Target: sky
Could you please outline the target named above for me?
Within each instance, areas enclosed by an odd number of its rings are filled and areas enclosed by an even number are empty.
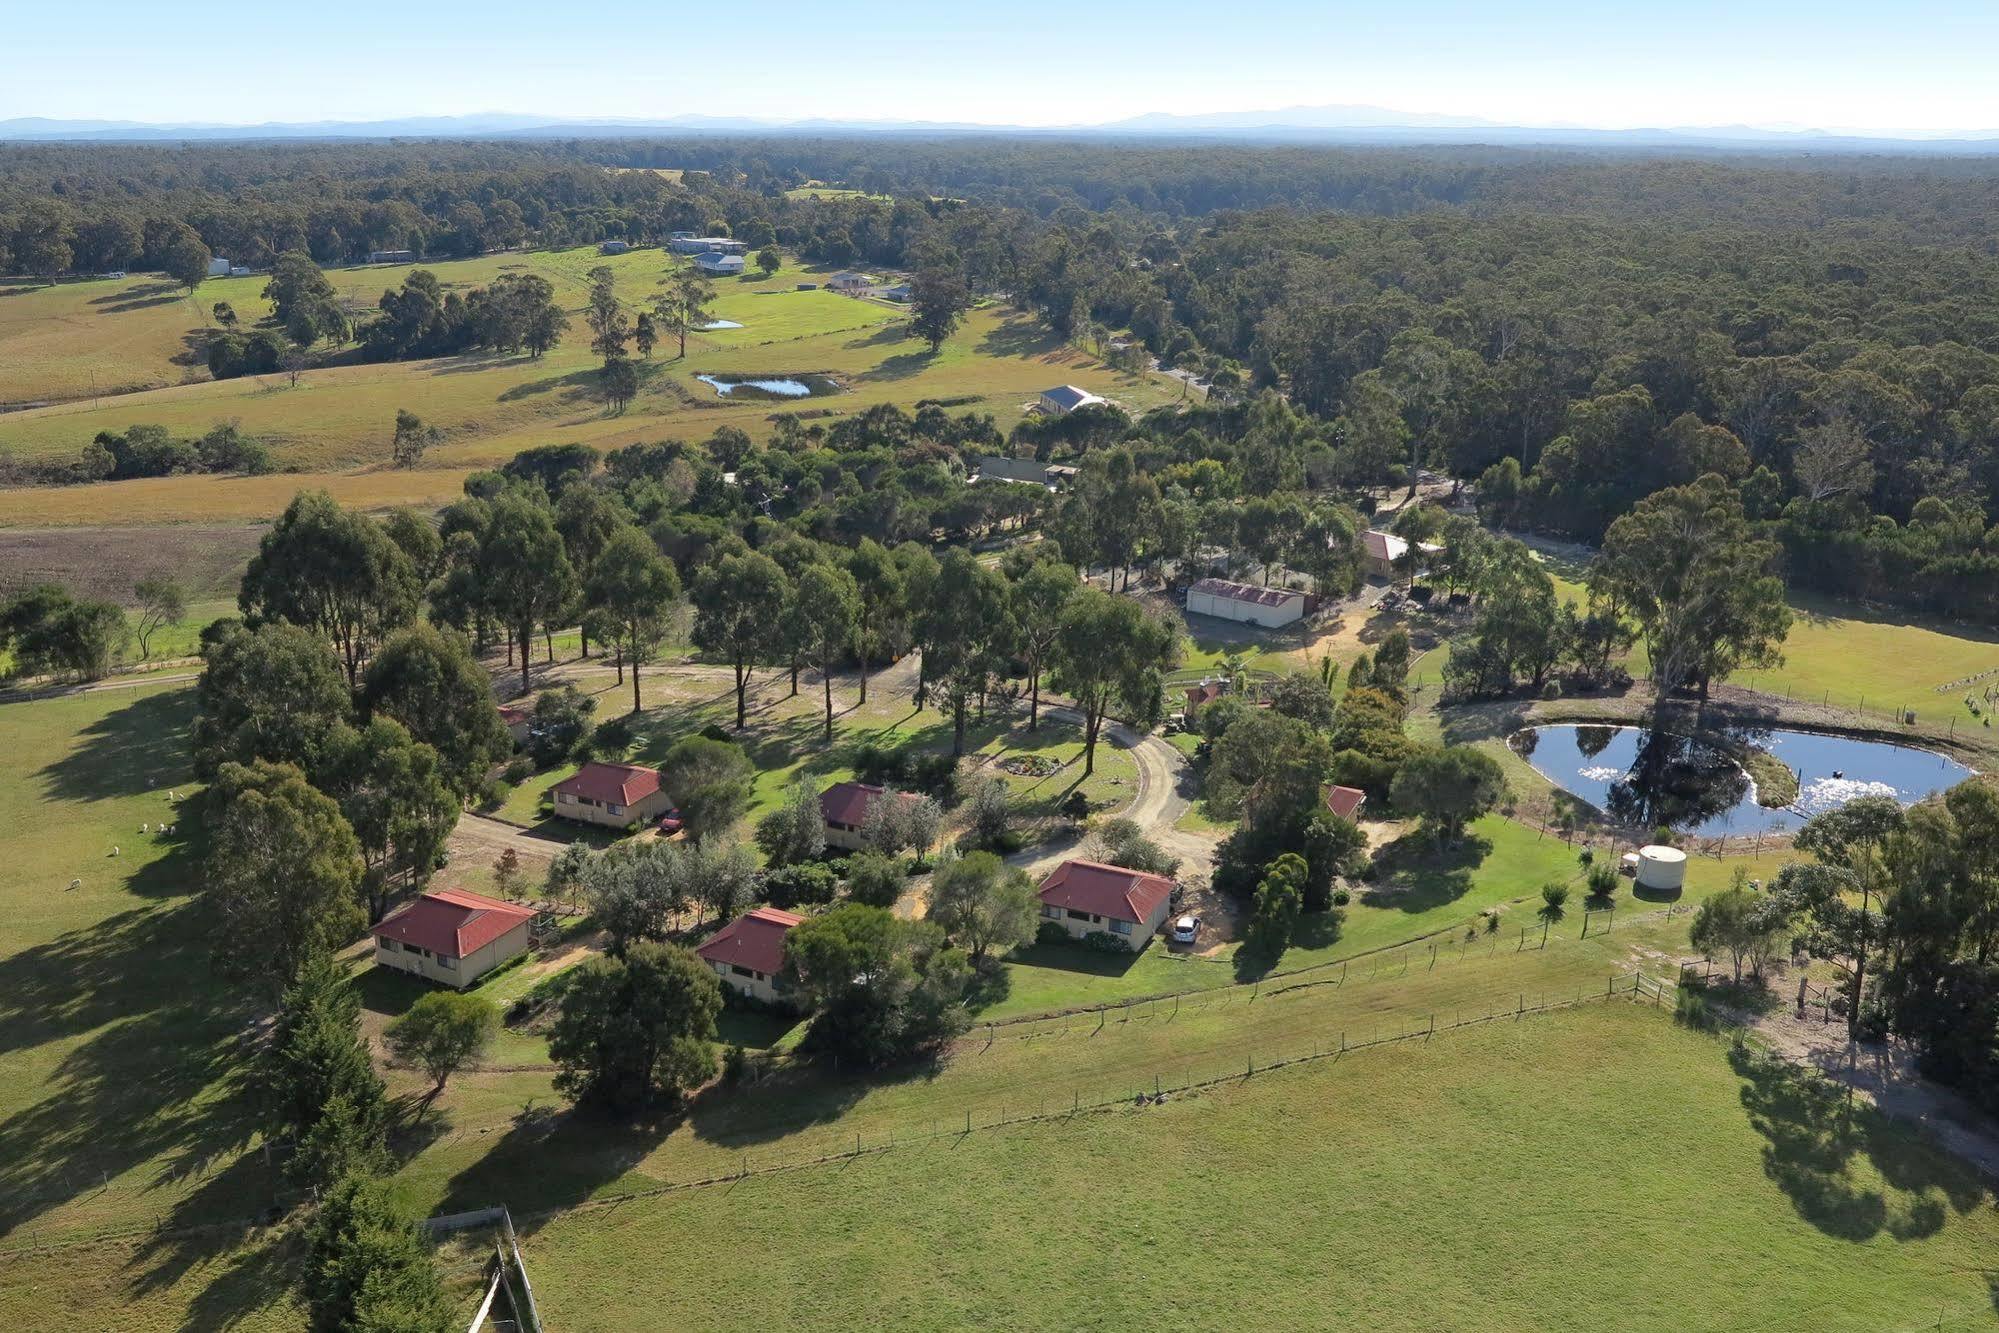
[[[1026,125],[1092,124],[1150,112],[1192,114],[1342,103],[1483,118],[1507,124],[1619,127],[1748,125],[1861,130],[1999,130],[1999,0],[1683,0],[1664,6],[1605,0],[1231,1],[1121,0],[762,1],[753,5],[524,3],[520,0],[345,0],[336,6],[221,0],[191,7],[141,0],[95,0],[84,23],[71,4],[18,5],[0,34],[0,117],[232,123],[375,119],[504,111],[568,118],[662,119],[689,113],[763,118],[914,119]]]

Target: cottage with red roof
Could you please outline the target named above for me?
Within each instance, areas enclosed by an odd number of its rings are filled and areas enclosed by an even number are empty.
[[[525,743],[528,739],[533,712],[532,706],[524,704],[503,704],[498,707],[498,713],[512,740],[517,746]]]
[[[922,799],[910,793],[892,792],[880,785],[849,781],[835,784],[822,793],[820,801],[826,841],[829,846],[846,850],[862,850],[865,846],[862,834],[869,812],[876,801],[891,796],[904,802]]]
[[[776,1004],[784,999],[776,984],[782,966],[785,940],[791,928],[805,920],[801,915],[763,906],[736,918],[695,950],[713,968],[722,983],[745,997]]]
[[[528,949],[532,909],[466,891],[448,889],[428,891],[373,926],[376,964],[460,989]]]
[[[1361,789],[1339,785],[1327,785],[1324,794],[1324,802],[1327,809],[1336,816],[1352,821],[1356,819],[1359,811],[1366,801],[1366,793]]]
[[[1134,952],[1141,949],[1166,921],[1174,885],[1164,877],[1117,866],[1083,860],[1067,860],[1042,881],[1039,891],[1043,920],[1061,924],[1072,937],[1079,939],[1103,931],[1124,940]]]
[[[1399,535],[1379,529],[1367,529],[1361,535],[1362,563],[1364,571],[1371,576],[1392,580],[1400,576],[1410,550],[1410,543]],[[1419,565],[1443,553],[1445,548],[1438,544],[1419,542],[1416,546]]]
[[[1212,578],[1196,581],[1187,592],[1186,609],[1189,613],[1210,616],[1252,625],[1273,628],[1289,625],[1303,618],[1307,610],[1305,593],[1291,589],[1265,587]]]
[[[671,800],[662,786],[659,771],[649,767],[592,761],[583,765],[575,775],[549,789],[552,810],[557,817],[614,828],[631,828],[646,825],[671,808]]]

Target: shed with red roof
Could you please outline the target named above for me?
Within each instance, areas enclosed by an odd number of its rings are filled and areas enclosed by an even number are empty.
[[[769,907],[758,907],[734,919],[695,950],[712,967],[723,984],[745,996],[774,1004],[784,998],[776,983],[783,963],[784,941],[790,930],[804,920],[803,916]]]
[[[594,761],[584,764],[574,776],[549,788],[552,811],[558,817],[614,828],[625,828],[646,825],[672,807],[657,770],[643,766]]]
[[[1164,877],[1127,868],[1086,860],[1065,860],[1043,880],[1039,889],[1043,920],[1061,924],[1072,937],[1080,939],[1099,931],[1121,938],[1134,951],[1141,949],[1166,921],[1174,885]]]
[[[530,908],[462,890],[444,889],[426,892],[373,926],[376,964],[462,989],[496,967],[527,950],[534,912]]]

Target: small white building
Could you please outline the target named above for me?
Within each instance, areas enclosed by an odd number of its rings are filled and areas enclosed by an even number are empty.
[[[1306,614],[1306,595],[1298,590],[1264,587],[1211,578],[1198,581],[1189,588],[1186,605],[1187,612],[1269,628],[1275,628],[1293,624]]]
[[[632,248],[626,240],[611,239],[600,242],[600,254],[608,256],[625,254]]]
[[[1042,412],[1052,415],[1064,415],[1081,407],[1106,403],[1106,399],[1073,385],[1060,385],[1045,391],[1040,396],[1037,404]]]
[[[746,251],[745,243],[730,238],[716,237],[671,237],[667,247],[674,254],[691,255],[707,253],[742,254]]]
[[[850,294],[867,291],[873,286],[874,280],[870,275],[855,271],[845,271],[835,274],[827,280],[825,286],[830,290]]]
[[[745,270],[745,260],[742,255],[713,252],[709,252],[694,256],[694,264],[702,273],[717,276],[740,276]]]
[[[231,267],[230,261],[226,257],[214,256],[209,261],[207,268],[207,277],[224,277],[229,275]]]

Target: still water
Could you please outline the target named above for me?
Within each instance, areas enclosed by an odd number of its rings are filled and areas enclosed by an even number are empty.
[[[1633,727],[1551,724],[1514,733],[1511,746],[1553,783],[1622,822],[1647,827],[1663,824],[1680,831],[1708,835],[1794,831],[1807,817],[1864,795],[1887,795],[1907,805],[1972,776],[1974,771],[1937,753],[1889,743],[1786,730],[1747,732],[1739,738],[1768,752],[1800,774],[1800,795],[1790,807],[1772,810],[1756,803],[1754,785],[1736,761],[1713,746],[1681,736]]]

